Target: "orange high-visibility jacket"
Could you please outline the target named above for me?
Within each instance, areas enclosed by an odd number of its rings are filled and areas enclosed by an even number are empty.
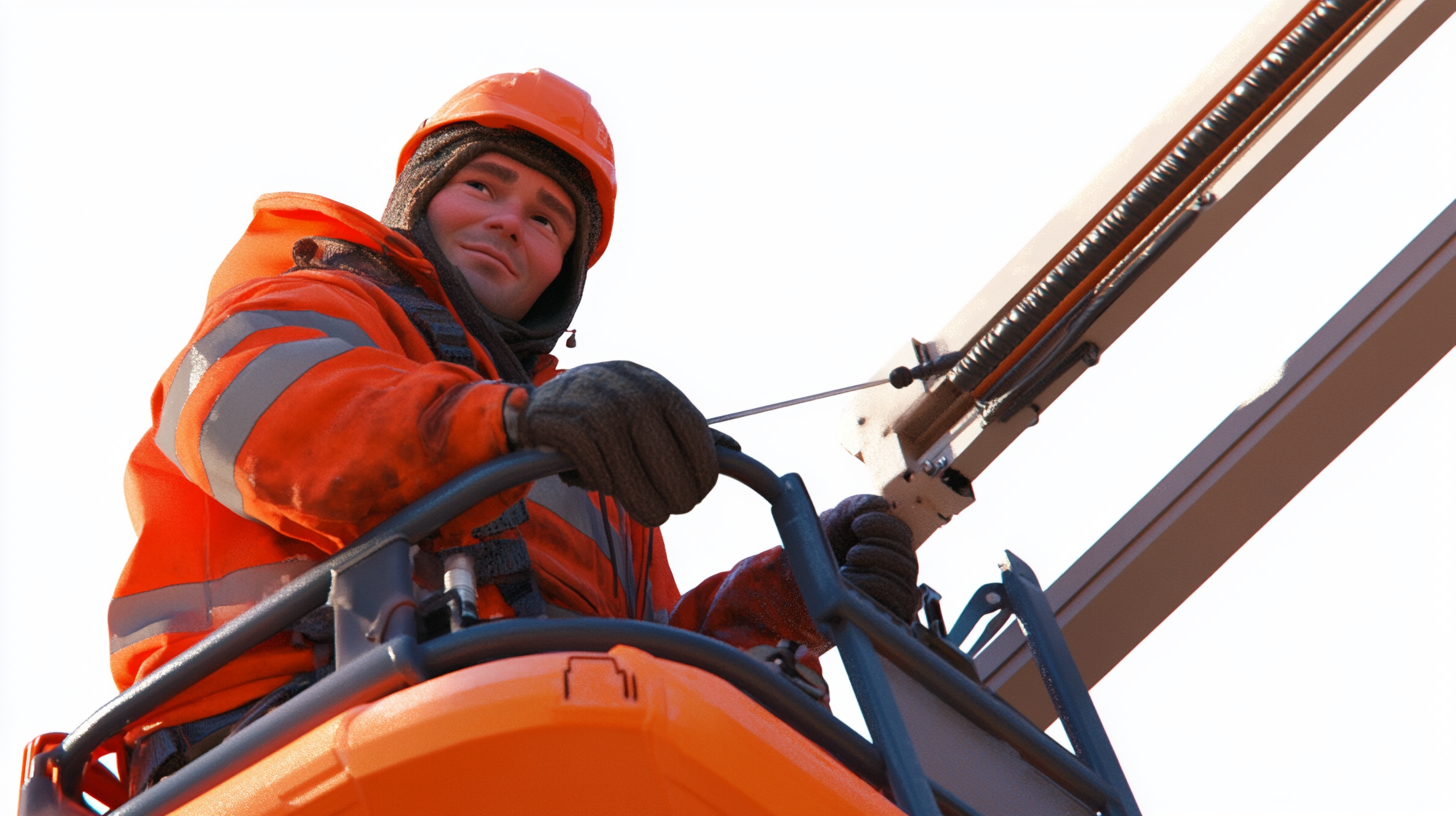
[[[153,425],[136,447],[126,469],[126,497],[138,540],[120,578],[109,611],[112,674],[122,690],[414,500],[470,467],[507,452],[501,406],[515,386],[497,381],[490,359],[472,336],[466,341],[485,372],[438,360],[400,306],[374,282],[340,269],[291,270],[293,243],[318,236],[351,241],[386,255],[458,320],[429,263],[409,241],[357,210],[314,195],[274,194],[258,199],[250,227],[214,276],[203,318],[187,347],[162,377],[152,397]],[[438,550],[475,543],[470,532],[495,520],[524,497],[527,518],[512,532],[525,540],[543,598],[549,605],[583,615],[645,618],[703,632],[744,648],[786,638],[808,644],[811,656],[828,647],[809,619],[780,548],[754,556],[680,598],[659,533],[633,522],[615,502],[551,478],[488,499],[440,530],[429,545]],[[134,728],[131,736],[230,710],[328,662],[330,647],[287,631],[252,649]],[[555,358],[543,356],[533,376],[539,385],[557,374]]]

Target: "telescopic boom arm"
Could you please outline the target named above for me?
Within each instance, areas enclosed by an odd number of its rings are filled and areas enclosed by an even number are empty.
[[[901,389],[865,389],[845,409],[839,435],[844,446],[870,469],[873,483],[912,528],[919,544],[973,501],[971,482],[1112,344],[1150,306],[1453,12],[1454,0],[1275,0],[1078,196],[1049,223],[954,318],[926,341],[911,340],[881,368],[881,379],[900,369],[935,370],[917,385]]]

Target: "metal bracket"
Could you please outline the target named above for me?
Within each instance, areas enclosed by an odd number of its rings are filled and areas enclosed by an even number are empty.
[[[402,635],[414,636],[416,632],[415,603],[413,596],[410,541],[399,535],[367,558],[332,573],[330,604],[334,608],[336,666],[341,668],[392,638]]]

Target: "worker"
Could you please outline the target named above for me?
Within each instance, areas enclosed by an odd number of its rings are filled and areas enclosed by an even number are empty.
[[[561,371],[551,352],[570,325],[591,267],[604,253],[612,233],[616,183],[612,142],[587,93],[552,73],[537,70],[489,77],[454,96],[406,142],[382,221],[319,196],[285,193],[259,198],[251,225],[215,274],[201,323],[153,392],[151,426],[126,467],[126,494],[138,540],[119,580],[109,612],[112,676],[123,690],[416,499],[467,469],[520,448],[548,446],[568,454],[576,469],[488,498],[423,541],[414,554],[417,595],[439,593],[446,563],[474,572],[478,618],[599,616],[650,620],[707,634],[744,649],[794,643],[797,658],[812,667],[830,645],[809,618],[780,547],[759,554],[679,595],[657,526],[700,502],[718,479],[716,444],[732,441],[712,431],[686,396],[651,369],[620,360]],[[330,608],[326,607],[239,657],[132,727],[132,788],[142,789],[321,677],[332,661]],[[824,515],[824,523],[846,577],[907,621],[915,613],[917,567],[908,529],[876,497],[853,497]]]

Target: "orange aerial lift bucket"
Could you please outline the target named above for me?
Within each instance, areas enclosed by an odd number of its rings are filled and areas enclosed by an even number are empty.
[[[524,656],[466,668],[350,710],[178,810],[179,814],[344,814],[348,813],[529,814],[891,814],[899,812],[875,788],[856,777],[824,751],[714,675],[620,645],[605,654],[573,652]]]
[[[416,502],[130,688],[70,734],[39,737],[25,752],[19,816],[50,814],[404,814],[887,814],[995,816],[1026,814],[1138,814],[1137,806],[1034,574],[1010,552],[1001,582],[982,586],[949,632],[927,587],[926,623],[903,624],[841,579],[805,488],[794,473],[781,478],[743,454],[720,448],[720,467],[768,500],[809,613],[840,650],[873,739],[868,741],[833,717],[801,679],[789,649],[762,658],[698,634],[644,621],[605,619],[508,619],[466,627],[422,641],[415,617],[408,547],[486,496],[572,467],[561,454],[524,450],[476,467]],[[99,760],[111,753],[125,778],[126,749],[117,735],[238,655],[326,603],[334,607],[335,671],[132,798]],[[961,644],[980,618],[995,612],[990,635],[1013,614],[1020,620],[1076,752],[1066,751],[981,684]]]

